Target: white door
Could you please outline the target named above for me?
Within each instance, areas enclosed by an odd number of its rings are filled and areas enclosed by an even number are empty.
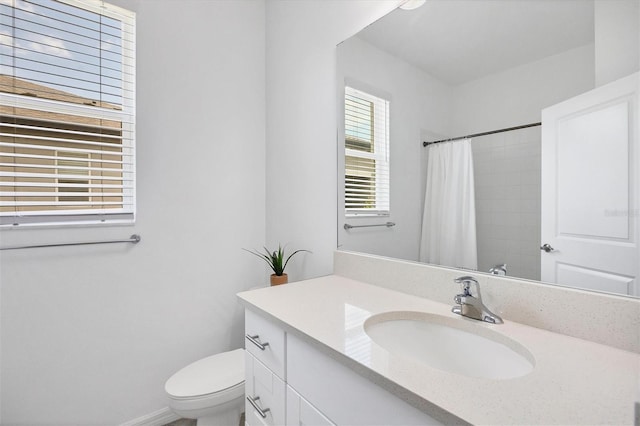
[[[638,250],[639,224],[638,195],[640,191],[638,131],[638,73],[637,73],[548,108],[542,111],[542,167],[541,272],[542,281],[601,291],[640,296],[636,281],[639,273],[640,254]]]

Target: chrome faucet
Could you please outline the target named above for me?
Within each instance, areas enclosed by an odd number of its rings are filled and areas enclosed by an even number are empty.
[[[452,311],[454,313],[470,318],[495,324],[500,324],[504,322],[499,316],[491,312],[482,302],[479,285],[476,279],[470,276],[465,276],[454,279],[454,282],[462,284],[463,293],[455,296],[454,300],[457,306],[453,306]],[[474,284],[476,289],[477,297],[472,296],[470,289],[472,283]]]
[[[507,270],[507,265],[505,264],[498,264],[489,269],[489,273],[496,275],[506,276]]]

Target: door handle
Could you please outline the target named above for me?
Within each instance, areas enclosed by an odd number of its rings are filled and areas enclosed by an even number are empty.
[[[546,243],[539,248],[547,253],[554,251],[556,250],[551,246],[548,244]]]

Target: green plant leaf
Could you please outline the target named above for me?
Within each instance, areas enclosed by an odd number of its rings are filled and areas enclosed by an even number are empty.
[[[277,251],[271,251],[265,247],[263,247],[264,253],[259,252],[255,250],[242,249],[260,258],[266,262],[272,270],[274,274],[279,276],[283,275],[286,267],[291,258],[296,254],[300,252],[307,252],[311,253],[310,251],[301,249],[302,250],[297,250],[292,253],[285,259],[285,250],[279,243]]]
[[[295,251],[291,254],[288,257],[285,262],[283,266],[283,271],[286,267],[286,266],[291,258],[297,253],[302,252],[310,252],[307,250],[300,249]]]

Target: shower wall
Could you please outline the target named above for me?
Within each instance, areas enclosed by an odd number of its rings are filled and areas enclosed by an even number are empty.
[[[525,129],[475,138],[471,141],[474,157],[474,166],[478,261],[478,270],[486,272],[495,265],[507,264],[507,275],[536,280],[540,280],[540,164],[541,130],[539,126]]]

